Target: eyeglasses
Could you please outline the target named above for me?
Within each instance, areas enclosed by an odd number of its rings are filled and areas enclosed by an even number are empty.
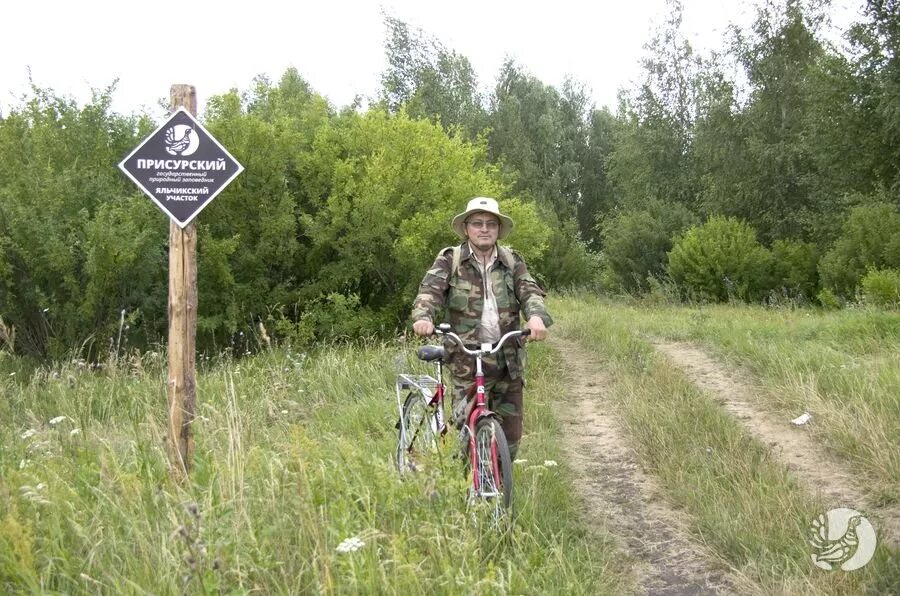
[[[465,223],[473,228],[493,230],[499,228],[499,222],[495,220],[470,220]]]

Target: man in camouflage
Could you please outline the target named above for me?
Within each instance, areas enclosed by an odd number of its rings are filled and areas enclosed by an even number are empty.
[[[520,328],[520,316],[524,316],[532,341],[543,341],[552,322],[544,303],[545,293],[528,271],[524,259],[514,251],[498,245],[497,241],[506,237],[513,228],[513,220],[500,212],[496,199],[478,197],[469,201],[466,211],[453,218],[451,226],[464,241],[459,247],[449,247],[441,251],[421,283],[412,311],[413,329],[418,336],[430,336],[434,330],[434,316],[439,309],[446,308],[448,323],[466,344],[495,343],[506,333]],[[522,433],[523,386],[525,351],[521,342],[508,342],[501,351],[483,360],[486,388],[493,400],[492,407],[502,418],[502,425],[514,459]],[[469,392],[474,383],[474,359],[449,343],[447,347],[453,390],[453,415],[458,428],[465,424]]]

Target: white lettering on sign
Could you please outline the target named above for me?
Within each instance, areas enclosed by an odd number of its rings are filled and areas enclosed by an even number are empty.
[[[143,169],[182,170],[214,170],[221,171],[226,169],[226,162],[224,158],[220,158],[214,161],[210,160],[182,160],[160,159],[137,159],[137,169]]]
[[[155,187],[154,191],[156,195],[164,195],[167,201],[190,202],[197,202],[199,195],[209,195],[209,188],[175,187]]]
[[[155,188],[155,193],[160,194],[209,194],[209,188],[172,188],[164,187],[162,188]]]

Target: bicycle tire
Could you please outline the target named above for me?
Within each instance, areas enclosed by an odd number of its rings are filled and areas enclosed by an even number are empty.
[[[417,471],[421,464],[418,458],[429,451],[437,451],[437,435],[439,431],[434,414],[434,408],[430,406],[420,394],[410,392],[406,398],[401,415],[401,419],[398,425],[398,444],[395,459],[398,470],[401,474]]]
[[[473,485],[472,489],[476,499],[491,502],[495,518],[502,517],[512,503],[513,483],[512,463],[507,440],[500,424],[495,418],[484,418],[475,424],[475,445],[476,453],[474,459]],[[476,478],[479,483],[476,491]]]

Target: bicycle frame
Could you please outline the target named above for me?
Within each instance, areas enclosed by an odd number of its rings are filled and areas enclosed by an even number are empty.
[[[468,436],[470,464],[473,476],[473,488],[476,494],[481,494],[481,479],[478,474],[478,467],[475,428],[480,419],[492,417],[499,419],[499,416],[492,411],[489,406],[483,367],[483,357],[497,353],[510,338],[529,336],[530,330],[513,331],[506,334],[494,345],[490,343],[482,343],[479,348],[474,350],[467,348],[460,337],[449,330],[449,325],[443,324],[435,328],[435,334],[450,338],[464,352],[474,357],[476,366],[474,383],[475,401],[471,411],[467,417],[466,427]],[[499,486],[501,481],[497,467],[492,465],[494,486]],[[491,461],[497,461],[496,443],[491,442]]]

